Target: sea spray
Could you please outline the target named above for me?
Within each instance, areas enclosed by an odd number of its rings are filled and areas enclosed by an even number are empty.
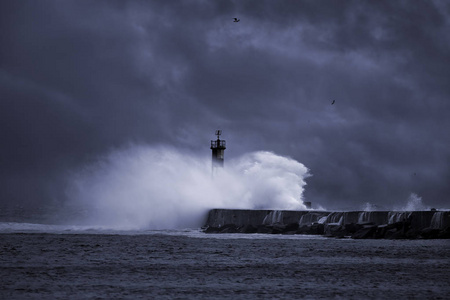
[[[166,147],[131,146],[123,149],[113,151],[95,163],[75,172],[71,177],[71,183],[67,193],[70,200],[67,207],[82,209],[86,214],[76,222],[83,224],[93,224],[128,229],[164,229],[194,227],[201,227],[208,210],[212,208],[269,209],[306,209],[301,200],[306,179],[309,175],[307,168],[295,160],[264,151],[250,153],[228,161],[224,169],[211,176],[211,162],[209,157],[200,157],[183,153],[174,148]]]
[[[396,206],[395,208],[394,206],[394,210],[401,211],[416,211],[427,210],[428,208],[424,205],[421,197],[414,193],[411,193],[409,196],[405,205],[401,207]]]

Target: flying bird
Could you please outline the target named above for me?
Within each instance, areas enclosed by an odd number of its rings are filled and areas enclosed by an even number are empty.
[[[333,100],[331,104],[331,105],[335,104],[335,100]]]
[[[236,19],[235,17],[233,22],[239,22],[241,20],[237,18]]]

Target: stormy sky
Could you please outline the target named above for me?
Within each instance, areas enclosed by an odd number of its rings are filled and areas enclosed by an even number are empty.
[[[416,193],[428,207],[449,207],[450,197],[450,3],[445,1],[160,1],[0,1],[0,200],[2,204],[36,206],[64,201],[67,174],[116,148],[131,144],[168,145],[188,152],[209,155],[209,143],[216,129],[221,129],[227,142],[226,159],[252,151],[265,150],[292,158],[304,164],[310,171],[304,195],[307,200],[329,208],[357,207],[369,202],[380,207],[405,202],[411,193]]]

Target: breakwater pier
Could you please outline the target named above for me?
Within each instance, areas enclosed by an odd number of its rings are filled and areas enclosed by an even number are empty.
[[[211,209],[208,214],[204,229],[204,233],[256,233],[279,234],[314,234],[332,237],[349,237],[357,239],[383,238],[388,239],[413,239],[422,238],[427,239],[450,238],[450,211],[352,211],[325,211],[305,210],[301,211],[283,210],[252,210],[230,209]]]

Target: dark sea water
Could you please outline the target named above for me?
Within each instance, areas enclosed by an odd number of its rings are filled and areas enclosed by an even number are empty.
[[[335,239],[312,236],[294,235],[232,234],[208,235],[196,230],[162,231],[117,231],[70,227],[55,227],[43,225],[0,223],[0,299],[129,299],[297,299],[302,298],[363,299],[367,298],[388,299],[450,299],[450,240],[365,240]]]

